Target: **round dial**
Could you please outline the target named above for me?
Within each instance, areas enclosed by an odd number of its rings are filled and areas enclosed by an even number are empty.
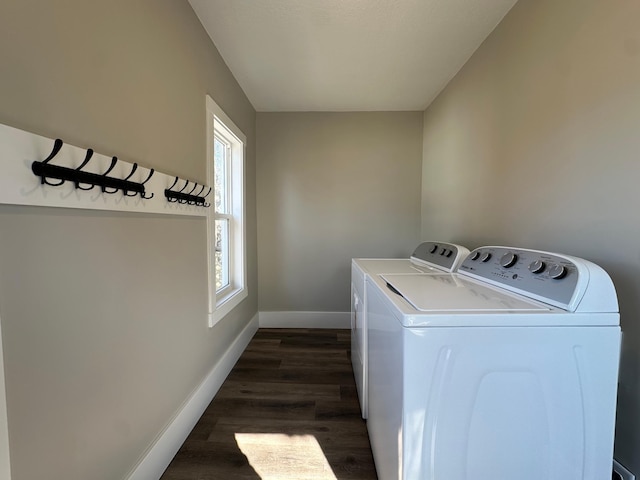
[[[446,255],[444,254],[448,251],[446,250],[448,249],[442,248],[440,252],[440,255]]]
[[[567,268],[559,264],[554,264],[550,266],[549,271],[549,276],[553,279],[561,279],[566,276],[567,272]]]
[[[453,252],[452,250],[448,250],[446,254],[447,259],[448,258],[452,256]]]
[[[486,252],[482,254],[480,258],[481,262],[485,263],[489,261],[491,259],[492,255],[491,253],[487,252]]]
[[[476,261],[480,257],[480,253],[479,251],[475,251],[471,254],[470,258],[472,261]]]
[[[536,260],[529,264],[528,268],[532,273],[537,274],[541,273],[545,270],[546,266],[546,264],[541,260]]]
[[[430,249],[429,253],[433,254],[434,253],[437,251],[438,247],[437,245],[433,245]]]
[[[501,257],[500,262],[501,266],[505,268],[509,268],[516,264],[518,257],[515,253],[509,252],[507,253],[506,253]]]

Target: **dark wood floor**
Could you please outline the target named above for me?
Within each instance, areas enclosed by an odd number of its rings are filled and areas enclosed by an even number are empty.
[[[376,480],[376,476],[365,423],[361,418],[349,355],[351,333],[347,330],[305,329],[261,329],[257,333],[223,385],[163,475],[162,480],[266,480],[277,479]]]

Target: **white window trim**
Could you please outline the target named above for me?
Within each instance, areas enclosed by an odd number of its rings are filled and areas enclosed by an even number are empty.
[[[242,151],[239,152],[232,148],[232,189],[236,191],[241,190],[241,198],[239,207],[234,201],[232,209],[234,218],[239,218],[234,236],[240,238],[242,247],[237,249],[235,245],[230,245],[230,275],[234,280],[234,284],[231,288],[223,290],[222,295],[216,295],[215,278],[215,259],[213,247],[215,240],[215,210],[213,206],[208,209],[207,220],[207,245],[209,306],[208,323],[211,328],[239,304],[242,300],[248,296],[246,250],[246,221],[245,183],[244,179],[246,150],[246,136],[224,112],[208,94],[206,98],[207,122],[207,179],[209,185],[214,185],[214,158],[213,139],[217,119],[227,132],[238,139],[242,144]]]

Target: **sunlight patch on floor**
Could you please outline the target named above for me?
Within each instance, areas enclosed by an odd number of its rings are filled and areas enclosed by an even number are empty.
[[[297,435],[254,433],[236,433],[235,438],[238,446],[249,462],[252,467],[262,480],[306,479],[311,480],[337,480],[316,438],[311,435]]]

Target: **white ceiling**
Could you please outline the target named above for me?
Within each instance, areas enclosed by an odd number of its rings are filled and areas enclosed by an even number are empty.
[[[188,0],[224,59],[256,110],[262,112],[285,111],[369,111],[424,110],[459,70],[517,0]]]

